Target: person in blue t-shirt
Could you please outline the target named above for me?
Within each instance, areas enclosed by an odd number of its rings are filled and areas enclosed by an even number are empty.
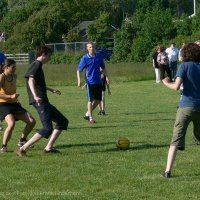
[[[0,66],[2,66],[2,65],[6,59],[6,57],[1,51],[0,54]]]
[[[96,53],[94,43],[88,41],[87,45],[87,49],[88,53],[82,57],[78,67],[77,72],[78,86],[81,87],[82,85],[80,73],[85,69],[86,71],[86,76],[85,74],[86,82],[86,86],[88,101],[88,106],[87,104],[88,110],[84,117],[84,119],[89,120],[90,123],[94,123],[97,122],[93,119],[92,114],[92,112],[97,106],[102,99],[102,84],[100,68],[104,71],[106,78],[107,83],[109,83],[108,75],[107,72],[103,58],[101,54]]]
[[[176,118],[174,126],[173,135],[172,139],[168,153],[168,158],[165,172],[164,172],[163,176],[167,178],[171,177],[171,172],[174,161],[176,156],[177,150],[185,150],[185,137],[188,126],[190,122],[193,122],[193,134],[196,144],[200,144],[200,83],[199,79],[200,75],[200,48],[197,44],[193,43],[188,43],[182,48],[181,54],[183,62],[178,69],[177,73],[177,77],[174,83],[170,83],[168,77],[162,80],[164,84],[171,89],[176,90],[180,89],[181,84],[183,84],[183,93],[179,103],[179,107],[177,111]]]
[[[2,67],[5,60],[6,60],[6,56],[1,52],[0,53],[0,69]],[[3,128],[1,124],[1,121],[0,123],[0,131],[4,129]]]

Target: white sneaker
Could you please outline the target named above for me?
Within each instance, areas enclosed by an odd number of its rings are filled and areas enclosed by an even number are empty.
[[[1,149],[1,153],[5,153],[9,151],[8,150],[7,147],[2,147]]]

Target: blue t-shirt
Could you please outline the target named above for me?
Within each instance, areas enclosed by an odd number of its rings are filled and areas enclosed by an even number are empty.
[[[3,64],[6,58],[6,56],[2,53],[0,51],[0,65]]]
[[[183,62],[180,66],[177,72],[177,77],[179,77],[183,79],[183,95],[180,101],[179,106],[179,107],[183,108],[184,107],[189,107],[200,108],[200,64],[197,62],[190,61],[188,62]]]
[[[101,54],[98,53],[94,55],[96,56],[91,56],[88,54],[84,55],[81,60],[79,64],[78,69],[80,71],[84,71],[82,70],[86,69],[86,82],[89,84],[101,84],[102,82],[101,77],[100,68],[105,69],[105,64],[103,58]]]

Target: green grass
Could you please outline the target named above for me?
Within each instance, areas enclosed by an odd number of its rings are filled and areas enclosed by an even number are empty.
[[[199,166],[200,159],[199,154],[200,151],[199,146],[193,145],[191,125],[189,128],[186,140],[186,151],[178,153],[173,170],[173,178],[168,180],[161,177],[166,164],[167,154],[168,148],[171,138],[179,94],[166,88],[161,84],[155,84],[153,80],[148,81],[132,82],[115,82],[111,84],[112,96],[106,96],[107,110],[107,116],[97,116],[97,109],[94,113],[94,117],[98,122],[95,124],[89,124],[81,118],[86,110],[86,93],[75,86],[57,86],[62,92],[61,96],[49,94],[50,101],[55,105],[66,115],[69,120],[69,129],[61,135],[56,144],[61,153],[56,155],[44,155],[42,151],[47,141],[44,139],[35,145],[35,148],[28,150],[28,158],[20,158],[15,155],[14,151],[23,126],[23,122],[17,122],[16,127],[9,145],[10,153],[0,155],[0,200],[23,200],[27,199],[38,200],[69,200],[73,199],[78,200],[161,200],[175,199],[178,200],[200,199],[199,188],[200,185],[199,180],[200,175]],[[20,100],[25,108],[31,112],[37,120],[37,124],[31,135],[37,130],[41,128],[37,113],[32,107],[28,105],[26,91],[25,87],[19,87],[18,90],[21,95]],[[121,151],[116,149],[115,141],[120,136],[128,137],[131,143],[130,149],[126,151]]]
[[[112,83],[124,82],[137,81],[146,80],[150,80],[154,79],[154,71],[150,63],[122,63],[116,64],[106,63],[107,68],[109,76],[110,79]],[[46,80],[48,84],[48,85],[61,86],[77,85],[77,79],[76,75],[77,65],[73,64],[69,64],[64,65],[64,64],[55,65],[49,64],[47,64],[42,67],[44,68]],[[25,81],[24,80],[24,75],[27,70],[28,66],[29,65],[19,65],[20,66],[17,66],[18,82],[19,87],[20,86],[24,86]],[[82,74],[82,79],[84,82],[84,77],[85,73],[84,71]]]

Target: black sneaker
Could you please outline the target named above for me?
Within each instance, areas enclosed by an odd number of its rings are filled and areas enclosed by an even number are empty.
[[[103,109],[102,114],[102,115],[106,115],[105,111]]]
[[[53,148],[49,150],[44,149],[43,152],[46,153],[60,153],[60,151],[54,148]]]
[[[27,141],[28,140],[24,139],[21,138],[18,143],[17,145],[20,147],[22,147]],[[31,145],[30,148],[34,148],[34,145]]]
[[[99,115],[103,114],[102,113],[101,109],[98,114]]]
[[[172,177],[171,176],[171,172],[169,171],[163,173],[163,177],[168,178]]]
[[[86,116],[83,117],[84,119],[89,121],[89,116],[84,115]]]

